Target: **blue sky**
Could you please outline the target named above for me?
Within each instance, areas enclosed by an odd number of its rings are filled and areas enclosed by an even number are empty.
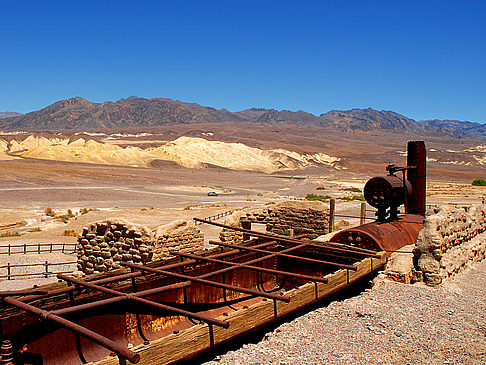
[[[337,1],[231,1],[105,1],[44,1],[0,0],[0,110],[26,112],[39,109],[61,99],[80,96],[95,102],[112,101],[132,95],[143,97],[165,97],[235,111],[251,107],[303,110],[319,115],[333,109],[372,108],[396,111],[416,120],[437,118],[467,120],[486,123],[486,1]]]

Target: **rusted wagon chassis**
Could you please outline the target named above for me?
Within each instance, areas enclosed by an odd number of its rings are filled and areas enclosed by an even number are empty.
[[[377,221],[337,233],[330,242],[308,242],[299,237],[286,237],[239,228],[234,228],[203,220],[198,221],[241,231],[247,240],[245,244],[236,246],[212,241],[220,248],[195,254],[171,253],[179,259],[169,262],[154,262],[147,266],[124,263],[125,269],[81,279],[59,274],[60,283],[48,287],[19,292],[0,292],[1,301],[0,320],[3,344],[0,350],[1,364],[115,364],[122,363],[165,364],[192,357],[214,346],[273,321],[315,302],[382,268],[390,252],[415,241],[422,225],[425,206],[425,147],[423,142],[409,142],[409,156],[406,167],[388,166],[389,176],[383,179],[372,179],[365,187],[365,196],[370,204],[378,209]],[[398,206],[403,203],[407,214],[398,216]],[[402,180],[394,174],[401,171],[403,176]]]
[[[219,343],[251,330],[322,298],[381,267],[385,259],[385,254],[356,248],[348,248],[335,244],[318,244],[298,239],[269,235],[252,241],[250,246],[234,246],[216,242],[221,248],[204,255],[174,253],[184,260],[178,262],[145,266],[125,264],[129,272],[88,280],[59,275],[59,279],[64,281],[45,291],[9,292],[2,293],[3,308],[0,315],[4,340],[11,340],[16,364],[80,364],[89,362],[108,363],[168,363],[193,356]],[[257,232],[248,231],[248,235],[261,235]],[[7,358],[8,348],[3,356]]]

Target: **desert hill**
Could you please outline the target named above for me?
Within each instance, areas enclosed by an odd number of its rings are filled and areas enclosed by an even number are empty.
[[[336,130],[347,131],[392,130],[423,135],[447,136],[457,138],[486,139],[486,126],[478,123],[444,120],[416,121],[392,111],[380,111],[372,109],[355,109],[343,111],[332,111],[317,116],[301,110],[295,111],[255,108],[234,112],[164,98],[155,98],[147,99],[134,96],[114,102],[93,103],[80,97],[59,101],[40,110],[21,115],[6,117],[0,120],[0,129],[9,130],[89,130],[151,127],[180,124],[219,123],[229,122],[236,123],[259,123],[273,125],[288,124],[305,127],[319,127]]]
[[[116,144],[100,142],[93,140],[61,138],[49,138],[31,135],[23,140],[18,141],[14,139],[8,142],[0,139],[0,159],[24,158],[115,165],[146,167],[156,160],[171,161],[188,168],[202,168],[211,165],[238,171],[255,171],[270,173],[303,169],[314,166],[328,167],[334,169],[340,169],[339,158],[322,153],[311,153],[303,154],[283,149],[268,150],[251,147],[241,143],[230,143],[183,136],[176,139],[159,147],[143,149],[133,146],[122,147]]]

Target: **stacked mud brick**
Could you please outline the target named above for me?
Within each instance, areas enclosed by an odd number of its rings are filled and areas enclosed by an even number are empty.
[[[443,206],[436,209],[425,219],[424,226],[420,232],[414,250],[414,281],[423,281],[427,284],[432,286],[440,284],[444,278],[458,271],[468,263],[481,260],[485,257],[486,245],[486,207],[482,205],[474,205],[467,208],[459,208]]]
[[[223,228],[219,235],[220,241],[232,244],[237,244],[243,242],[243,233],[232,230],[231,229]],[[241,222],[241,218],[244,213],[236,211],[225,219],[224,224],[232,227],[236,227],[240,228],[242,227]]]
[[[84,228],[82,233],[78,238],[77,254],[78,258],[78,269],[86,274],[98,273],[120,268],[120,262],[136,263],[143,264],[152,260],[157,260],[167,258],[171,256],[169,251],[175,251],[192,252],[203,248],[204,237],[196,227],[190,225],[185,221],[177,221],[167,225],[158,227],[154,231],[140,225],[135,225],[120,219],[112,219],[107,221],[96,222]]]
[[[266,231],[279,235],[289,235],[292,231],[294,235],[306,234],[312,239],[324,234],[330,233],[328,224],[329,218],[329,212],[326,204],[318,201],[286,201],[261,210],[256,210],[244,213],[236,212],[226,220],[225,224],[237,227],[241,227],[242,222],[258,223],[266,225]],[[224,229],[220,234],[220,240],[227,242],[239,243],[242,239],[242,233]]]

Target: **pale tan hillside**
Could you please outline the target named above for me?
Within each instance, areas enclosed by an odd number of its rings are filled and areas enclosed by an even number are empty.
[[[53,160],[91,163],[117,165],[141,166],[145,166],[155,157],[139,148],[131,147],[123,148],[115,145],[100,143],[92,140],[86,141],[83,139],[79,139],[69,144],[58,144],[44,145],[32,148],[23,153],[22,157]]]
[[[201,138],[183,136],[158,148],[144,149],[132,146],[124,147],[111,143],[105,143],[81,138],[74,140],[56,138],[50,139],[43,137],[30,136],[21,141],[13,140],[9,142],[0,141],[0,158],[11,158],[2,152],[13,153],[28,158],[115,165],[138,166],[147,166],[152,160],[159,160],[172,161],[189,168],[202,168],[208,165],[213,165],[239,171],[256,171],[271,173],[282,170],[295,170],[317,165],[325,165],[339,168],[339,158],[322,153],[302,154],[282,149],[266,150],[250,147],[241,143],[229,143],[217,141],[211,141]]]
[[[301,155],[295,152],[283,150],[264,150],[250,147],[241,143],[228,143],[217,141],[210,141],[202,138],[188,137],[183,136],[158,148],[152,150],[151,153],[157,156],[161,159],[174,161],[186,167],[195,168],[201,167],[205,164],[211,164],[230,169],[242,171],[246,170],[270,173],[280,170],[290,170],[301,169],[310,166],[315,163],[331,165],[340,159],[322,154],[325,158],[321,156],[309,157],[313,155]]]

